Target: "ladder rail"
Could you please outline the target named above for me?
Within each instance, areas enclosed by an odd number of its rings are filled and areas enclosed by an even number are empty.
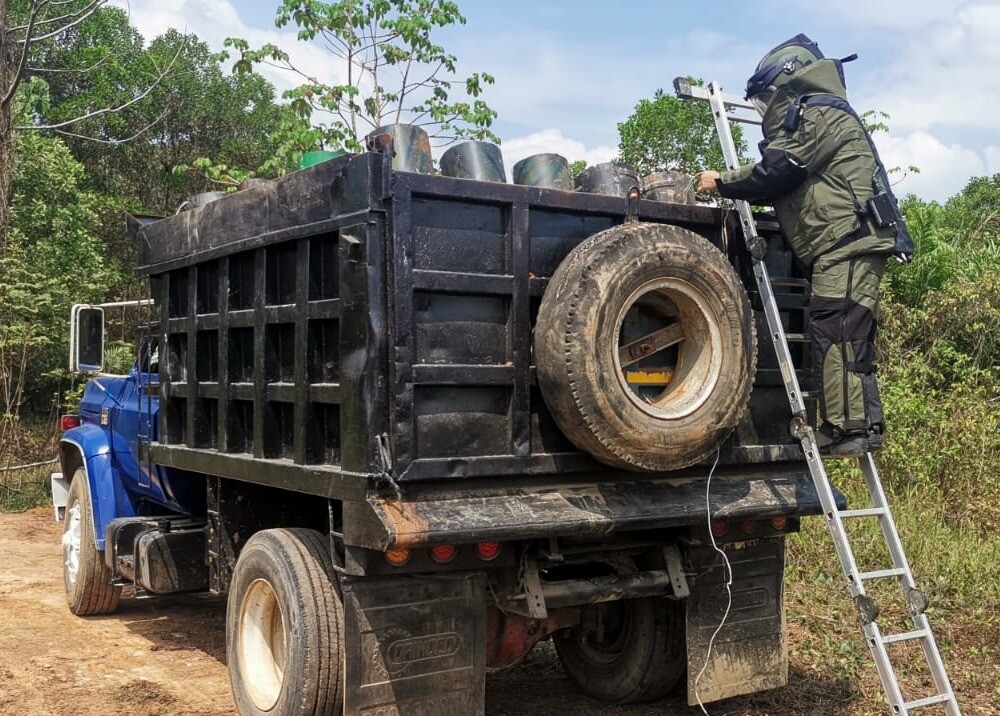
[[[905,595],[907,591],[917,589],[909,563],[902,546],[898,531],[874,462],[873,456],[868,453],[860,459],[863,476],[874,506],[883,509],[884,513],[879,520],[889,552],[892,564],[904,571],[904,575],[899,579]],[[911,610],[911,618],[917,630],[927,632],[920,642],[936,689],[940,695],[951,695],[952,703],[945,708],[950,716],[960,716],[948,675],[929,621],[923,611]],[[954,711],[950,710],[954,704]]]
[[[925,706],[944,704],[947,716],[962,716],[928,620],[924,613],[926,598],[917,588],[871,454],[867,453],[858,460],[872,503],[872,508],[848,510],[841,514],[820,455],[814,432],[807,419],[807,413],[769,273],[763,259],[767,247],[760,235],[748,201],[736,200],[735,205],[753,263],[753,270],[792,414],[791,429],[800,442],[840,564],[859,612],[863,632],[893,714],[905,716]],[[736,96],[725,94],[716,81],[706,87],[692,85],[688,79],[676,78],[674,84],[677,97],[709,102],[727,168],[734,171],[740,165],[730,123],[762,124],[754,105]],[[893,667],[887,645],[918,639],[938,694],[906,702]],[[884,637],[877,622],[878,606],[865,592],[865,580],[895,576],[909,605],[914,631]],[[843,519],[874,517],[878,519],[892,564],[892,569],[860,572]],[[739,113],[753,109],[754,117]]]

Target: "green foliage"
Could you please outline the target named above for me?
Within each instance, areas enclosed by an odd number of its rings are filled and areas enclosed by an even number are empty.
[[[123,10],[104,7],[82,24],[38,49],[32,64],[42,69],[50,87],[51,108],[37,117],[40,123],[57,124],[104,107],[115,107],[146,93],[143,98],[119,112],[98,114],[71,126],[72,135],[64,138],[76,157],[88,167],[88,184],[103,194],[115,196],[131,210],[157,214],[172,214],[188,196],[215,188],[220,176],[233,174],[229,166],[255,170],[272,160],[279,143],[270,136],[280,124],[296,117],[291,108],[277,103],[274,89],[261,75],[250,72],[233,75],[223,71],[222,59],[196,37],[171,30],[145,46]],[[195,164],[205,157],[212,167],[226,167],[216,177]],[[110,238],[119,249],[126,239],[120,234]],[[194,169],[174,172],[176,166]],[[170,72],[156,82],[168,67]]]
[[[888,120],[891,118],[889,114],[880,110],[867,110],[859,115],[868,134],[873,135],[879,132],[889,132]],[[920,168],[914,165],[909,165],[906,167],[886,167],[887,171],[889,175],[898,174],[920,174]]]
[[[99,224],[94,195],[83,189],[84,171],[61,141],[29,132],[17,135],[17,158],[14,177],[13,219],[6,252],[0,259],[0,380],[3,384],[2,409],[14,420],[25,400],[36,408],[48,408],[58,383],[45,375],[64,366],[67,352],[67,319],[71,303],[101,299],[111,277],[104,259],[104,248],[94,233]]]
[[[276,26],[296,25],[300,41],[322,40],[327,49],[340,60],[339,83],[327,84],[294,68],[286,51],[272,44],[253,50],[245,40],[231,37],[225,44],[240,54],[233,68],[238,74],[250,71],[258,63],[274,64],[299,73],[306,82],[285,94],[299,121],[286,120],[278,129],[279,148],[293,162],[307,150],[318,148],[360,150],[360,136],[388,123],[407,122],[429,126],[432,137],[453,139],[459,137],[500,141],[489,129],[496,115],[480,95],[495,79],[487,73],[473,73],[464,78],[457,77],[457,58],[430,39],[435,29],[466,23],[455,2],[448,0],[342,0],[326,3],[315,0],[285,0],[277,10]]]
[[[725,162],[717,137],[711,111],[706,103],[683,100],[665,93],[659,88],[651,100],[643,99],[636,106],[631,116],[623,122],[618,124],[620,160],[635,167],[642,174],[671,169],[677,169],[692,174],[704,169],[725,169]],[[746,158],[747,145],[739,126],[733,126],[733,134],[739,157]],[[692,79],[692,84],[702,87],[703,81]]]

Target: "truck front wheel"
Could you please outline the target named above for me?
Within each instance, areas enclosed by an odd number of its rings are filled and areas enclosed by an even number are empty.
[[[679,683],[686,670],[683,602],[659,597],[614,601],[590,607],[591,612],[584,620],[584,625],[557,632],[554,636],[555,647],[566,672],[582,692],[596,699],[620,704],[652,701],[663,697]]]
[[[304,529],[269,529],[254,534],[242,550],[235,568],[227,605],[227,658],[233,695],[241,716],[295,716],[341,713],[343,694],[343,655],[342,650],[343,608],[326,539],[316,531]]]
[[[72,613],[79,616],[109,614],[116,610],[119,602],[121,587],[113,585],[111,571],[105,564],[102,553],[97,551],[90,491],[86,474],[82,468],[77,468],[71,482],[61,541],[63,558],[65,591],[68,605]]]

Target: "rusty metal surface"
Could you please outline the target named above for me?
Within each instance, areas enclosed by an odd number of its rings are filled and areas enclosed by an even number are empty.
[[[560,629],[578,624],[581,618],[581,612],[577,609],[563,609],[549,615],[548,619],[540,620],[515,614],[506,613],[495,607],[489,607],[486,642],[487,672],[499,671],[516,664],[522,660],[539,641],[547,638]]]
[[[375,518],[364,531],[345,530],[348,544],[379,550],[395,547],[413,548],[426,545],[573,535],[582,537],[608,535],[617,531],[692,525],[706,520],[704,473],[694,472],[683,479],[653,479],[576,484],[521,486],[498,489],[496,485],[469,485],[460,490],[408,490],[401,498],[369,497],[368,506]],[[777,469],[750,471],[750,477],[720,469],[713,478],[710,500],[713,519],[727,520],[820,514],[821,507],[807,471],[786,467],[782,472]],[[370,530],[374,523],[383,526],[380,532]]]
[[[416,125],[399,123],[379,127],[369,134],[367,138],[369,145],[376,144],[383,149],[391,152],[393,170],[406,172],[433,173],[433,158],[430,146],[429,136],[425,130]]]
[[[613,195],[626,198],[632,190],[640,188],[641,182],[636,171],[632,166],[618,162],[614,161],[593,165],[583,170],[576,178],[576,190],[581,192]]]
[[[665,171],[653,173],[642,178],[642,194],[643,198],[655,201],[683,204],[694,204],[695,200],[693,177],[680,171]]]

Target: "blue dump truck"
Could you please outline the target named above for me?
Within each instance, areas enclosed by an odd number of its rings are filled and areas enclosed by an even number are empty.
[[[404,171],[389,135],[378,135],[364,152],[340,157],[136,228],[135,234],[154,306],[132,370],[125,376],[102,375],[104,324],[100,307],[73,307],[72,363],[90,376],[77,416],[66,416],[52,493],[62,519],[65,586],[69,610],[80,616],[114,613],[125,586],[138,598],[193,591],[227,595],[226,641],[233,696],[239,714],[483,714],[485,673],[516,664],[541,640],[552,639],[567,675],[587,694],[613,703],[644,702],[685,687],[692,704],[781,686],[788,680],[782,592],[786,536],[820,508],[797,442],[788,435],[788,408],[774,354],[756,335],[766,329],[739,223],[725,208],[650,200],[633,187],[614,195]],[[774,227],[767,259],[804,385],[814,378],[806,368],[808,282]]]

